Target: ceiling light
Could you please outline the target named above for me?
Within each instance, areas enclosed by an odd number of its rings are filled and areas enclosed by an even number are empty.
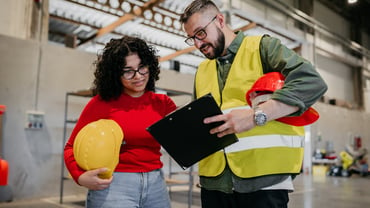
[[[127,2],[123,2],[121,5],[122,10],[127,13],[129,13],[130,12],[132,7],[131,8],[131,4]]]
[[[357,0],[347,0],[348,3],[351,4],[357,3]]]
[[[166,26],[170,26],[172,23],[172,19],[170,17],[166,16],[165,15],[164,22]]]
[[[163,18],[161,14],[157,13],[155,13],[154,16],[154,20],[159,23],[162,22]]]
[[[121,5],[120,4],[117,0],[110,0],[109,2],[111,7],[116,8],[117,8]]]
[[[151,10],[145,10],[143,14],[146,19],[152,19],[153,15]]]

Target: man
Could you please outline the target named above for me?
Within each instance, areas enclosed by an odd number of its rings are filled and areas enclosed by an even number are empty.
[[[199,65],[195,79],[195,94],[197,98],[211,92],[225,114],[204,119],[205,124],[224,120],[223,124],[211,130],[211,134],[216,134],[220,137],[229,134],[236,133],[240,141],[221,151],[217,152],[202,160],[199,164],[202,208],[216,208],[251,207],[260,208],[287,207],[289,199],[288,193],[293,190],[293,177],[300,173],[303,157],[304,131],[303,126],[294,126],[274,120],[282,117],[291,116],[299,116],[304,112],[322,96],[327,89],[326,84],[310,63],[285,46],[277,39],[266,35],[262,36],[245,37],[242,32],[235,33],[228,27],[224,16],[213,2],[208,0],[194,0],[179,18],[188,37],[185,42],[196,47],[208,58]],[[246,93],[257,79],[269,72],[279,72],[285,76],[285,83],[282,89],[274,91],[270,99],[252,108],[248,104],[245,98]]]

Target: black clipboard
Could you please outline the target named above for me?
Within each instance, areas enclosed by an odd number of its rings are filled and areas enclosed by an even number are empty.
[[[169,114],[162,119],[147,128],[147,130],[162,146],[168,153],[184,170],[189,167],[198,162],[202,159],[224,148],[225,147],[238,141],[238,139],[235,134],[230,134],[220,138],[217,135],[208,133],[211,129],[220,125],[224,122],[217,122],[209,124],[204,124],[203,122],[204,118],[220,114],[222,114],[222,112],[211,94],[207,94],[197,99]]]

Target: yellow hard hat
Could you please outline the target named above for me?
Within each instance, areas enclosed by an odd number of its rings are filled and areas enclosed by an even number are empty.
[[[102,178],[109,178],[112,176],[113,172],[119,161],[119,155],[120,149],[124,135],[121,128],[115,121],[108,119],[101,119],[90,123],[83,127],[78,133],[76,137],[74,143],[73,152],[77,163],[82,169],[87,170],[91,170],[104,167],[109,169],[98,177]]]

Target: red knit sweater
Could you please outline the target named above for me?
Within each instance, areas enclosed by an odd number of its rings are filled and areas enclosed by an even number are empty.
[[[118,100],[107,102],[103,101],[97,96],[93,97],[84,108],[73,130],[64,150],[64,157],[66,166],[76,183],[78,178],[85,171],[78,167],[73,154],[73,144],[76,136],[80,129],[89,123],[101,119],[111,119],[117,122],[122,128],[124,135],[124,141],[120,151],[119,163],[115,170],[117,172],[148,172],[162,167],[163,165],[160,159],[160,145],[146,130],[147,127],[159,120],[169,113],[176,109],[175,103],[166,95],[158,94],[148,91],[138,98],[132,97],[126,94],[122,94]]]

